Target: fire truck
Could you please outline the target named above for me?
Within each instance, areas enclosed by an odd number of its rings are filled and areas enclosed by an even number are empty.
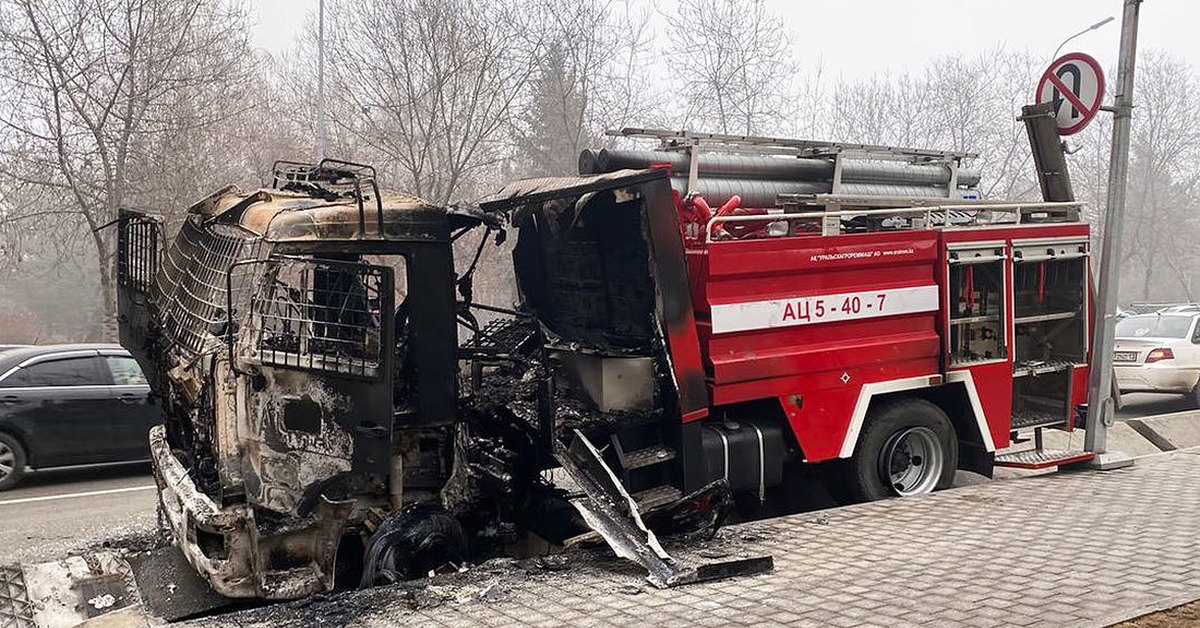
[[[1089,460],[1088,452],[1045,450],[1041,436],[1043,428],[1074,429],[1076,413],[1085,402],[1090,324],[1089,226],[1079,219],[1080,203],[1072,201],[1022,203],[979,201],[973,188],[980,174],[961,165],[969,153],[626,128],[619,136],[658,140],[657,150],[585,151],[580,160],[581,178],[515,183],[482,207],[492,210],[519,207],[512,222],[520,234],[515,259],[524,302],[550,330],[607,327],[635,308],[628,298],[641,294],[647,308],[652,287],[662,346],[646,341],[638,350],[671,371],[666,387],[674,411],[656,430],[615,430],[604,439],[612,462],[639,503],[673,499],[721,477],[734,493],[765,499],[791,462],[822,463],[833,492],[857,501],[911,495],[947,487],[960,467],[991,476],[993,465],[1042,468]],[[586,359],[578,348],[558,353],[570,377],[595,407],[631,412],[663,406],[650,383],[654,369],[597,341]],[[1032,450],[996,455],[1027,429],[1036,441]],[[613,243],[646,241],[648,252],[632,251]],[[630,278],[630,264],[644,255],[649,262]],[[642,221],[621,222],[631,207],[643,215]],[[650,282],[639,292],[633,279]]]
[[[1043,449],[1043,428],[1071,430],[1086,389],[1090,311],[1087,227],[1075,201],[1009,202],[979,201],[969,153],[783,139],[627,129],[624,140],[658,142],[652,150],[585,150],[578,176],[515,181],[476,207],[437,207],[415,198],[381,192],[370,167],[345,162],[279,163],[270,187],[251,192],[228,187],[192,206],[168,244],[163,221],[146,212],[123,211],[119,222],[118,277],[122,344],[143,364],[168,421],[149,437],[164,519],[188,561],[223,595],[290,599],[333,587],[347,556],[359,555],[364,586],[420,576],[437,567],[500,552],[529,533],[568,545],[595,535],[648,570],[651,583],[664,586],[769,568],[770,558],[688,565],[667,555],[655,534],[715,530],[737,499],[764,502],[808,487],[789,482],[791,467],[817,464],[832,491],[851,501],[915,495],[949,486],[958,468],[990,475],[994,465],[1045,467],[1086,460],[1091,454]],[[510,308],[476,302],[471,284],[484,247],[504,233],[516,233],[511,260],[520,299]],[[475,253],[455,263],[455,241],[481,231]],[[999,453],[1032,429],[1034,447],[1016,454]],[[571,480],[557,485],[546,472],[557,467]]]

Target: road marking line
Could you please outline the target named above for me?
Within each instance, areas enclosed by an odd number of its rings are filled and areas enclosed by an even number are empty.
[[[156,485],[141,486],[83,492],[78,493],[62,494],[0,501],[0,506],[72,498],[96,496],[110,494],[155,489]]]

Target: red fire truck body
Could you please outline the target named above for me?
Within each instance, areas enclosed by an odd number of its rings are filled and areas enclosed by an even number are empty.
[[[1086,246],[1089,232],[1085,223],[977,227],[715,241],[690,247],[687,252],[699,338],[714,407],[770,397],[777,398],[807,462],[851,457],[871,400],[878,395],[951,386],[968,399],[969,426],[988,453],[1008,447],[1013,426],[1014,353],[1010,352],[964,363],[954,361],[950,344],[951,301],[970,297],[949,287],[951,256],[955,250],[994,249],[1002,253],[1004,288],[1002,322],[1009,338],[1016,337],[1013,296],[1013,251],[1029,245],[1063,243]],[[1075,407],[1086,402],[1087,365],[1082,359],[1069,365],[1071,396],[1061,421],[1069,430]]]
[[[1088,452],[1044,450],[1042,428],[1073,430],[1077,408],[1085,403],[1091,319],[1088,225],[1079,218],[1080,203],[1074,201],[1025,203],[980,201],[975,190],[980,173],[961,166],[970,153],[630,129],[615,134],[661,140],[657,151],[605,150],[581,154],[581,173],[629,177],[638,168],[664,169],[671,185],[685,254],[690,317],[667,317],[670,359],[680,395],[681,436],[666,441],[681,450],[685,491],[698,485],[687,478],[725,475],[735,491],[766,493],[772,456],[845,467],[852,498],[867,499],[924,492],[949,485],[955,467],[991,474],[993,464],[1038,468],[1090,459]],[[1021,430],[1033,430],[1034,449],[1001,453]],[[701,372],[707,398],[699,401],[688,390]],[[661,267],[655,276],[662,294],[673,291]],[[688,472],[689,459],[702,458],[703,473]],[[775,437],[787,442],[774,448],[766,446]],[[729,474],[744,471],[740,484]],[[670,248],[659,241],[656,255]]]

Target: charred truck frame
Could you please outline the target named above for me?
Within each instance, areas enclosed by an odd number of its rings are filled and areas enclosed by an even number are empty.
[[[1087,453],[1043,451],[1042,428],[1073,429],[1075,410],[1084,400],[1090,324],[1088,231],[1075,202],[995,203],[971,199],[978,175],[960,167],[969,154],[788,140],[629,130],[623,134],[660,141],[654,151],[584,151],[580,176],[514,182],[476,208],[438,208],[414,198],[381,194],[371,168],[344,162],[278,163],[272,188],[247,193],[229,187],[192,206],[170,245],[163,248],[163,224],[145,212],[121,212],[118,269],[122,341],[150,375],[169,421],[150,436],[164,516],[187,559],[225,596],[291,598],[334,587],[336,564],[362,557],[361,583],[368,585],[423,575],[436,566],[486,555],[532,531],[550,542],[570,543],[597,533],[619,554],[643,565],[658,586],[770,568],[770,557],[693,567],[668,557],[653,532],[715,530],[736,498],[760,502],[804,488],[788,482],[790,465],[818,464],[832,491],[854,501],[917,494],[948,486],[958,467],[990,474],[994,464],[1045,467],[1084,459]],[[517,232],[513,260],[521,302],[512,310],[473,303],[471,285],[480,250],[506,225]],[[484,230],[470,265],[456,273],[452,246],[461,235]],[[1037,447],[1017,455],[996,455],[1024,429],[1033,429]],[[572,481],[570,491],[554,486],[543,472],[559,466]],[[404,267],[404,297],[397,296],[395,266]]]

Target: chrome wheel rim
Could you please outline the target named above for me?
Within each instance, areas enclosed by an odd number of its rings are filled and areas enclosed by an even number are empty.
[[[880,478],[896,496],[904,496],[928,493],[935,489],[944,469],[945,455],[937,436],[931,429],[924,427],[911,427],[897,433],[890,438],[883,449],[879,464]]]
[[[4,479],[14,471],[16,461],[15,452],[8,446],[4,443],[0,442],[0,480]]]

